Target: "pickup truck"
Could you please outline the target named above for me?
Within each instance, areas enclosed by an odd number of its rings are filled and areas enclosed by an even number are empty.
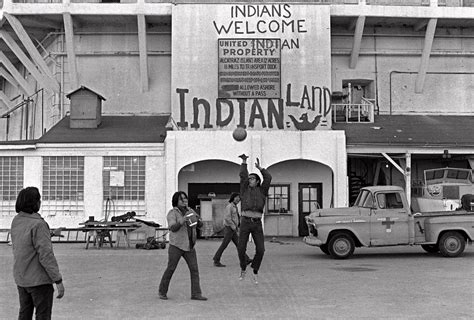
[[[407,245],[420,245],[426,251],[432,253],[440,252],[444,257],[456,257],[463,253],[467,242],[474,239],[474,214],[471,202],[474,196],[466,195],[461,210],[451,211],[415,213],[410,210],[403,188],[395,186],[373,186],[362,188],[353,206],[348,208],[341,208],[319,209],[305,217],[309,233],[303,240],[308,245],[317,246],[326,254],[338,259],[348,258],[352,255],[356,247],[373,247]]]

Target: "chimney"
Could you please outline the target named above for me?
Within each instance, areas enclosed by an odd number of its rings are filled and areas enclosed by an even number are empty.
[[[97,128],[101,123],[101,118],[102,100],[106,100],[103,96],[84,86],[79,87],[65,96],[70,99],[70,128]]]

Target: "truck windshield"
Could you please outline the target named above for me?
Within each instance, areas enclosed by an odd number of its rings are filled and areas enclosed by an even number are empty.
[[[366,190],[361,190],[354,204],[354,206],[359,207],[372,208],[373,206],[373,197],[370,191]]]

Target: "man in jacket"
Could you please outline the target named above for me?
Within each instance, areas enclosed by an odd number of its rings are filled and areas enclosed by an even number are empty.
[[[169,288],[169,284],[181,257],[185,259],[189,269],[191,277],[191,299],[204,301],[208,299],[202,296],[196,251],[194,247],[197,239],[197,232],[196,228],[202,226],[201,219],[194,210],[188,207],[188,198],[186,193],[182,191],[174,192],[172,199],[173,208],[168,212],[167,217],[168,226],[170,230],[168,256],[168,265],[160,281],[158,293],[161,300],[168,300],[167,293]]]
[[[235,245],[238,249],[238,233],[240,222],[240,218],[239,211],[237,205],[240,201],[240,194],[235,192],[230,195],[229,203],[224,210],[223,222],[224,228],[224,237],[222,242],[220,246],[216,252],[213,258],[214,262],[214,266],[219,267],[225,267],[225,265],[220,262],[221,257],[224,251],[227,247],[231,240]],[[247,264],[251,263],[250,258],[246,255]]]
[[[36,319],[51,319],[54,292],[53,283],[55,283],[58,291],[57,298],[62,298],[64,294],[64,287],[62,283],[62,277],[59,271],[59,267],[53,252],[50,230],[48,225],[41,217],[38,213],[41,203],[41,197],[38,189],[34,187],[29,187],[20,191],[16,203],[16,212],[19,214],[12,220],[11,231],[14,261],[13,272],[19,295],[20,304],[19,319],[32,319],[34,309],[36,308]]]
[[[247,165],[246,161],[248,157],[243,153],[240,157],[242,161],[239,175],[240,177],[241,213],[241,224],[239,238],[239,245],[238,247],[241,272],[239,279],[244,280],[246,273],[246,268],[247,264],[246,255],[247,243],[251,234],[255,244],[256,252],[250,267],[253,269],[253,282],[258,285],[258,273],[263,257],[265,249],[264,246],[264,237],[262,224],[263,212],[265,206],[269,188],[271,183],[272,177],[268,171],[260,166],[260,162],[257,157],[255,166],[261,172],[263,179],[261,183],[260,178],[256,173],[248,173]]]

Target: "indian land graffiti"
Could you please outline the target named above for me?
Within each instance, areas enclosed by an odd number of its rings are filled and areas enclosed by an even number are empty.
[[[288,35],[306,33],[308,32],[305,19],[294,19],[291,5],[287,4],[274,4],[270,5],[234,5],[230,6],[230,20],[224,23],[213,21],[213,25],[216,31],[219,36],[232,35],[260,35],[265,36],[280,35]],[[282,39],[281,50],[299,49],[300,45],[299,38],[295,37],[294,38]]]
[[[297,130],[314,130],[318,127],[327,127],[330,121],[329,117],[331,110],[331,93],[329,88],[305,85],[300,95],[293,94],[291,84],[286,85],[286,99],[250,99],[240,98],[236,99],[216,98],[214,107],[208,99],[194,96],[190,107],[189,88],[176,88],[179,100],[179,116],[178,127],[185,129],[189,127],[195,129],[209,129],[215,126],[221,128],[236,124],[239,128],[257,127],[282,130],[286,128],[293,128]],[[187,118],[187,110],[192,110],[191,119]],[[211,118],[216,120],[211,124]]]

